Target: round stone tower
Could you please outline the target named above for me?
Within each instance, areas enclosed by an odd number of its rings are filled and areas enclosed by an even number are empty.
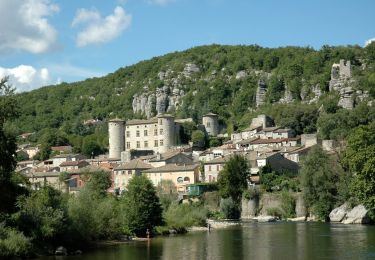
[[[213,113],[209,113],[205,115],[203,115],[202,122],[205,128],[207,133],[212,136],[216,136],[219,134],[219,130],[218,115]]]
[[[113,119],[109,121],[109,158],[121,159],[121,152],[125,150],[125,124],[124,120],[118,119]]]
[[[158,120],[159,140],[159,152],[161,153],[165,152],[170,148],[176,144],[175,139],[175,126],[174,117],[171,115],[165,114],[161,114],[163,115],[158,115]]]

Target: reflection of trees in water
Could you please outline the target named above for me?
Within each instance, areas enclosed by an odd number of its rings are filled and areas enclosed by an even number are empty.
[[[100,253],[101,259],[137,259],[163,259],[168,260],[172,259],[181,260],[210,259],[214,260],[229,259],[302,259],[362,259],[374,254],[375,250],[375,226],[347,225],[323,223],[286,223],[279,222],[275,223],[245,223],[241,226],[218,230],[213,228],[210,232],[194,232],[184,235],[152,238],[150,242],[135,242],[122,246],[119,250],[115,249]],[[110,255],[105,254],[110,251]]]

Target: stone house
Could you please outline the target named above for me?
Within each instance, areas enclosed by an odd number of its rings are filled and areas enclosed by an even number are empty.
[[[43,187],[46,185],[52,186],[58,190],[63,191],[65,186],[62,182],[61,184],[59,177],[60,177],[60,172],[37,172],[33,173],[30,173],[26,175],[31,185],[34,189],[40,189],[38,188]]]
[[[205,177],[203,181],[208,182],[216,182],[218,178],[219,172],[222,170],[225,163],[225,162],[229,160],[231,155],[227,155],[227,156],[215,158],[215,159],[208,161],[204,163],[204,175]]]
[[[196,184],[199,180],[199,165],[197,164],[182,165],[174,164],[167,164],[160,167],[150,169],[143,171],[143,174],[149,178],[156,187],[161,181],[166,180],[171,180],[176,187],[177,191],[183,193],[187,191],[186,185],[191,184]]]
[[[23,161],[17,162],[17,164],[16,168],[19,169],[26,167],[31,167],[31,168],[35,166],[40,163],[39,161],[35,160],[26,160],[28,161]]]
[[[73,161],[71,162],[82,160],[85,158],[83,155],[77,154],[60,154],[55,156],[52,158],[53,164],[53,166],[56,167],[60,166],[63,162],[68,162]]]
[[[291,138],[295,136],[294,133],[295,132],[291,129],[283,129],[279,128],[281,129],[277,129],[272,132],[272,137],[273,139],[284,138]]]
[[[284,157],[279,153],[275,152],[275,153],[268,154],[261,156],[257,157],[256,162],[258,168],[264,167],[268,164],[273,170],[278,171],[287,171],[297,173],[299,168],[298,164],[295,162],[288,159]]]
[[[250,150],[254,150],[258,148],[264,147],[277,148],[292,146],[296,146],[300,144],[300,137],[295,137],[297,138],[288,138],[268,139],[257,139],[253,141],[250,142],[249,148]]]
[[[158,167],[163,166],[169,164],[192,164],[193,162],[193,158],[179,151],[168,151],[170,152],[162,153],[158,153],[151,159],[147,162],[153,167]]]
[[[262,130],[257,133],[257,136],[261,139],[272,139],[274,135],[274,131],[278,130],[279,129],[281,128],[279,127],[266,127],[268,128],[263,128]]]
[[[307,147],[289,147],[294,149],[289,149],[281,150],[281,155],[282,153],[284,157],[294,162],[299,163],[302,155],[303,156],[305,155],[309,152],[308,151],[313,147],[311,146]]]
[[[87,166],[89,165],[89,163],[83,160],[78,160],[80,161],[66,161],[60,164],[60,170],[61,172],[65,172],[74,171]]]
[[[115,168],[113,170],[114,190],[122,191],[125,190],[127,185],[128,185],[129,181],[132,177],[141,175],[144,170],[147,170],[153,168],[150,164],[144,162],[140,159],[135,159],[123,164],[121,164]]]

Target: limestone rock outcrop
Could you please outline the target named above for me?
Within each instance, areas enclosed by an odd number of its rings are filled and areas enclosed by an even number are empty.
[[[239,80],[244,78],[247,77],[247,72],[243,70],[238,72],[237,73],[235,77],[236,80]]]
[[[200,68],[195,64],[193,63],[187,63],[184,68],[183,73],[184,76],[186,77],[190,77],[192,74],[200,72]]]
[[[358,205],[352,209],[347,213],[346,217],[343,221],[344,224],[366,224],[370,222],[370,220],[368,216],[368,210],[362,205]]]
[[[346,216],[350,210],[349,204],[345,203],[344,204],[332,210],[330,214],[329,213],[330,222],[341,222]]]
[[[331,222],[340,222],[346,224],[366,224],[370,222],[370,219],[368,215],[368,210],[362,204],[358,205],[351,209],[348,203],[344,203],[343,205],[332,210],[329,216]]]
[[[279,102],[282,103],[288,104],[293,102],[294,100],[293,96],[291,92],[288,88],[289,87],[285,86],[285,91],[283,99],[282,97]]]

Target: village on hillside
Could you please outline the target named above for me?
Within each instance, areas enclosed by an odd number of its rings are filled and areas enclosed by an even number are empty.
[[[205,184],[216,183],[220,172],[226,163],[233,155],[238,154],[243,156],[248,160],[250,169],[248,182],[249,186],[255,186],[260,184],[260,168],[267,166],[276,172],[298,173],[300,160],[312,147],[319,144],[325,151],[332,153],[342,148],[342,144],[329,140],[318,140],[317,133],[296,135],[293,129],[278,127],[270,116],[262,114],[252,119],[247,128],[234,133],[229,136],[224,125],[220,124],[219,115],[212,113],[205,114],[196,128],[203,132],[206,138],[216,137],[224,141],[220,146],[203,149],[204,145],[197,143],[182,144],[180,132],[183,124],[187,122],[194,124],[192,118],[177,119],[171,114],[161,113],[155,117],[147,119],[132,119],[127,121],[117,118],[108,121],[109,147],[109,153],[92,158],[87,158],[80,154],[74,154],[72,146],[59,146],[51,147],[54,156],[44,161],[31,160],[21,161],[17,163],[17,171],[27,177],[35,189],[46,185],[50,185],[60,190],[74,193],[79,191],[89,179],[89,173],[99,171],[110,172],[112,177],[112,187],[107,191],[119,194],[125,191],[130,179],[137,175],[146,175],[156,187],[163,181],[169,181],[173,183],[176,191],[181,195],[196,194],[197,190],[203,193]],[[339,105],[349,110],[353,107],[349,93],[353,93],[344,83],[351,79],[350,61],[346,65],[343,60],[338,64],[333,64],[332,69],[330,86],[339,90],[342,95]],[[39,152],[39,147],[26,144],[18,146],[18,153],[25,153],[28,158],[32,158]],[[265,89],[261,86],[257,95],[257,101],[261,104]],[[23,134],[19,137],[25,139],[31,134]],[[94,120],[90,124],[99,123]]]

